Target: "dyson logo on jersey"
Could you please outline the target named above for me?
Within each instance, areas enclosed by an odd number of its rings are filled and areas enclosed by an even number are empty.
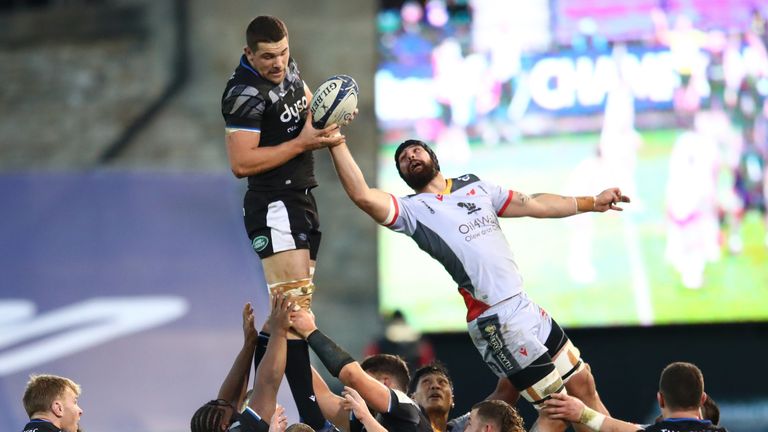
[[[280,120],[285,123],[293,121],[295,119],[297,122],[300,118],[300,112],[307,108],[308,102],[306,96],[303,96],[300,100],[295,102],[292,107],[287,104],[284,104],[284,110],[280,116]]]
[[[470,222],[459,225],[458,229],[460,233],[465,235],[465,241],[469,242],[484,235],[500,230],[500,225],[498,219],[495,214],[477,218]]]

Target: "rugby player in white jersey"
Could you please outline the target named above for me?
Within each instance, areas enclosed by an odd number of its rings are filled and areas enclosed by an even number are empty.
[[[507,241],[499,226],[498,217],[514,217],[559,218],[590,211],[622,210],[617,204],[631,201],[616,188],[610,188],[592,197],[569,197],[546,193],[530,195],[502,188],[484,181],[470,174],[455,178],[444,178],[434,153],[424,142],[409,139],[400,145],[395,154],[396,166],[401,177],[416,193],[403,198],[369,187],[345,143],[329,148],[342,185],[353,202],[377,222],[395,231],[408,235],[425,251],[442,264],[456,282],[467,307],[467,320],[470,336],[485,361],[500,379],[509,379],[525,398],[537,408],[553,393],[567,391],[598,412],[608,413],[597,393],[590,369],[581,359],[579,351],[552,318],[541,308],[530,300],[523,290],[522,279]],[[540,416],[532,430],[563,431],[567,423]],[[478,235],[468,237],[459,231],[463,225]]]

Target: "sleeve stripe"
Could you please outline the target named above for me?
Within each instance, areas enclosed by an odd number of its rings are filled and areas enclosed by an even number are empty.
[[[263,419],[251,408],[247,406],[243,412],[243,413],[247,413],[251,415],[254,419],[258,421]]]
[[[225,130],[226,133],[231,133],[239,131],[245,131],[250,132],[261,133],[261,132],[260,128],[253,128],[234,126],[230,126],[232,127],[226,127]]]
[[[400,211],[399,206],[395,197],[390,194],[391,199],[389,211],[387,216],[382,223],[383,226],[388,227],[394,224],[397,220],[399,216]]]
[[[497,214],[498,216],[502,216],[505,211],[511,202],[513,198],[514,194],[514,191],[510,190],[508,192],[508,197],[507,199]]]

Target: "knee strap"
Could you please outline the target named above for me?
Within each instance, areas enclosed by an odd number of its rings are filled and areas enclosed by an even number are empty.
[[[521,391],[521,395],[533,405],[536,410],[540,410],[542,403],[549,399],[551,394],[556,393],[566,392],[562,379],[556,369],[553,369],[550,373],[529,387]]]

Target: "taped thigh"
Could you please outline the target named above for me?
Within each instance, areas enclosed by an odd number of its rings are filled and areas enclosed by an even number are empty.
[[[301,308],[309,310],[311,306],[312,295],[315,290],[315,286],[312,281],[312,277],[289,281],[273,283],[268,286],[271,297],[273,297],[278,294],[283,294],[285,295],[297,303]]]
[[[569,339],[562,348],[556,355],[553,360],[554,364],[564,383],[568,382],[569,379],[584,368],[584,364],[580,356],[580,352]]]

